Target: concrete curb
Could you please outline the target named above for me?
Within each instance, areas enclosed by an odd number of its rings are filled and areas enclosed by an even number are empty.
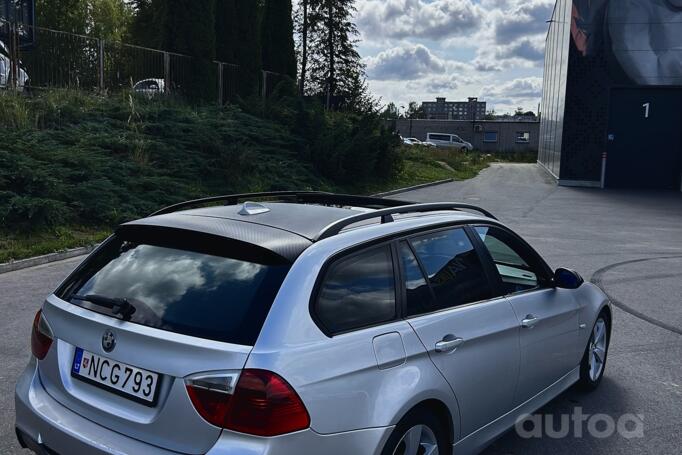
[[[0,274],[11,272],[37,266],[68,259],[88,254],[94,250],[97,245],[90,246],[72,249],[21,260],[0,264]]]
[[[92,246],[77,248],[21,260],[0,264],[0,274],[7,273],[28,268],[68,259],[88,254],[94,250],[97,245]],[[453,182],[455,179],[447,179],[423,184],[372,195],[378,197],[384,197],[420,189]]]
[[[387,192],[375,194],[372,196],[379,197],[384,197],[402,193],[421,189],[453,182],[456,180],[454,179],[447,179],[423,184],[422,184],[400,189],[394,190]]]

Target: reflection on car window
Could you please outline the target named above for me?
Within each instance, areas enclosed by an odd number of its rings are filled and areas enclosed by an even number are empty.
[[[432,311],[459,306],[491,298],[492,293],[481,262],[474,248],[463,229],[455,229],[435,233],[413,239],[412,244],[425,269],[436,298]]]
[[[131,317],[131,322],[187,335],[244,345],[254,344],[277,292],[289,269],[289,265],[267,265],[224,257],[212,256],[195,252],[144,244],[137,244],[115,239],[91,258],[82,271],[74,278],[67,295],[59,295],[75,304],[99,312],[109,311],[102,307],[75,299],[74,295],[97,295],[112,298],[124,298],[131,302],[136,310]]]
[[[328,330],[334,333],[341,332],[389,321],[396,317],[395,294],[395,281],[390,250],[388,246],[376,248],[341,260],[330,267],[322,283],[316,306],[317,315]]]
[[[529,255],[522,253],[523,249],[513,237],[501,229],[493,227],[477,227],[476,230],[478,234],[490,253],[502,281],[505,294],[511,294],[536,288],[539,284],[538,275],[520,254]]]
[[[399,248],[401,259],[403,273],[405,282],[407,315],[411,316],[428,312],[434,307],[433,298],[427,282],[413,253],[409,246],[406,242],[401,242]]]

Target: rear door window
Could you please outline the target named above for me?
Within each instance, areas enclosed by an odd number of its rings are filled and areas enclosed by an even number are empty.
[[[435,302],[429,285],[423,273],[419,263],[412,250],[407,242],[401,242],[399,248],[405,291],[406,308],[408,317],[429,312],[435,307]]]
[[[328,332],[336,334],[395,320],[396,314],[395,278],[390,247],[386,245],[361,252],[339,260],[331,265],[321,283],[315,307],[316,316]]]
[[[284,260],[264,260],[260,253],[250,260],[248,251],[241,250],[239,256],[231,257],[227,254],[214,255],[173,246],[138,243],[114,236],[57,292],[59,297],[79,306],[98,312],[114,316],[111,309],[78,298],[96,296],[112,299],[126,299],[136,311],[128,316],[130,322],[186,335],[249,346],[254,344],[275,297],[290,267]]]
[[[425,310],[436,311],[468,304],[492,298],[492,290],[481,261],[478,254],[466,233],[462,228],[440,231],[411,239],[411,244],[424,269],[435,296],[435,300],[430,308]],[[407,313],[425,312],[416,307]]]

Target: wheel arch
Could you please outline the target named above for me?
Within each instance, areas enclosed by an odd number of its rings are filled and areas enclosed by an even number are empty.
[[[399,421],[403,420],[410,415],[419,412],[423,411],[434,414],[445,426],[447,430],[448,443],[451,447],[455,442],[455,422],[448,406],[442,401],[438,399],[432,398],[423,400],[415,405],[402,415]]]

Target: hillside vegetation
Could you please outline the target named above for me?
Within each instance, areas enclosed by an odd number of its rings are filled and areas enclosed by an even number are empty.
[[[0,262],[100,241],[117,223],[143,216],[171,203],[210,195],[273,190],[322,190],[361,193],[373,192],[446,178],[470,178],[494,159],[473,154],[467,156],[427,150],[406,150],[398,148],[398,139],[385,129],[378,118],[368,114],[328,113],[317,107],[302,105],[300,100],[282,98],[276,105],[249,104],[255,112],[250,114],[237,107],[190,106],[174,99],[150,99],[123,94],[107,97],[68,91],[53,91],[27,98],[0,92],[0,227]]]

